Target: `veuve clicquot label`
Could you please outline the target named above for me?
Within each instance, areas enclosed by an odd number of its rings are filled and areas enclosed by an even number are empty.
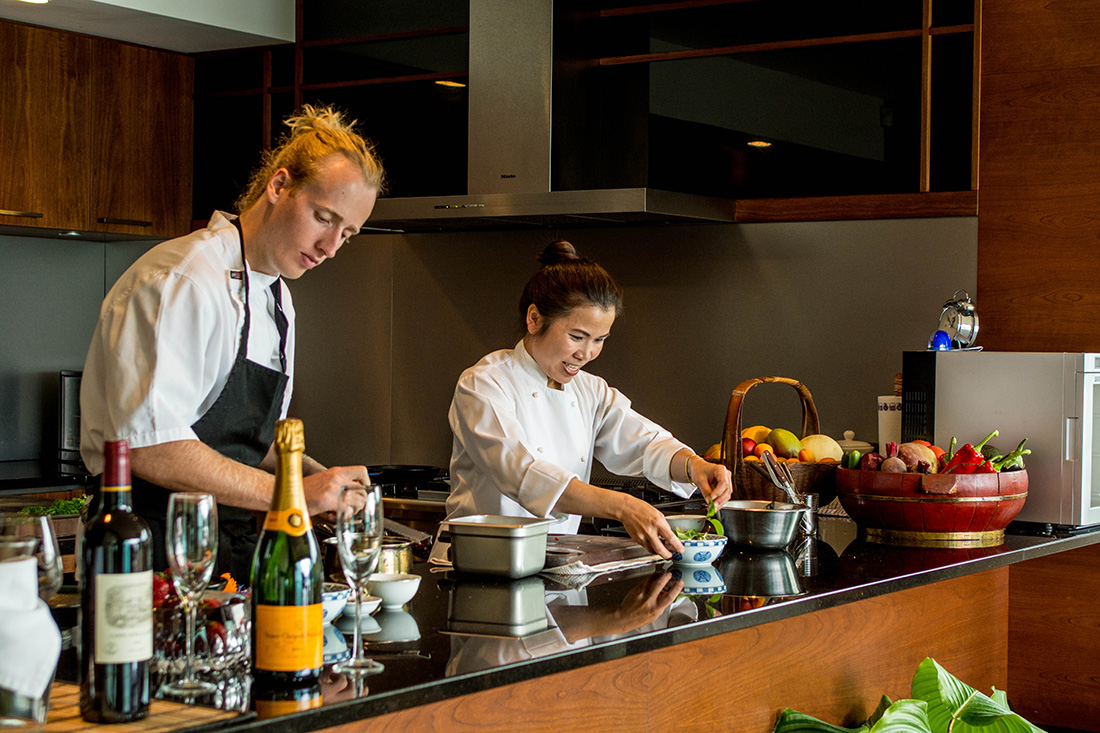
[[[153,570],[140,572],[124,573],[98,573],[94,575],[95,591],[94,663],[99,664],[114,664],[138,662],[151,659],[153,655],[154,624],[152,588],[153,584]]]
[[[256,669],[274,672],[294,672],[322,667],[323,653],[322,604],[299,606],[283,606],[256,604],[253,622],[256,632],[255,639],[254,662]]]
[[[291,536],[304,536],[311,528],[311,522],[299,507],[292,506],[284,509],[270,509],[266,515],[263,527],[263,531],[282,531]]]

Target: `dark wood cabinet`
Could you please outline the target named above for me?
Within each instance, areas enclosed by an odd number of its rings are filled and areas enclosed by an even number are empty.
[[[94,59],[92,154],[96,162],[92,178],[92,227],[94,231],[172,236],[189,232],[192,181],[193,91],[193,60],[186,56],[95,38]]]
[[[90,126],[87,122],[90,98],[90,85],[86,72],[91,62],[91,39],[25,25],[3,22],[0,28],[0,114],[0,224],[57,228],[78,228],[90,218]]]
[[[0,108],[0,156],[6,163],[0,171],[0,225],[167,237],[188,233],[191,219],[194,60],[187,56],[76,34],[0,20],[0,91],[5,101]]]

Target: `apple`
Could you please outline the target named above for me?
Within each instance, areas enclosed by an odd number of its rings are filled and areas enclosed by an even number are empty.
[[[748,456],[753,455],[757,444],[752,438],[746,438],[741,439],[743,451],[743,455]]]

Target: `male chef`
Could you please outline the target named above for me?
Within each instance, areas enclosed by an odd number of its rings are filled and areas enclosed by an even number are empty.
[[[274,425],[287,415],[292,389],[296,316],[285,279],[295,279],[328,259],[365,223],[384,184],[384,172],[373,149],[337,111],[307,106],[285,122],[290,129],[279,148],[267,153],[237,205],[239,217],[216,211],[205,228],[155,246],[126,271],[106,296],[84,366],[81,393],[81,454],[92,474],[102,473],[105,440],[125,440],[130,443],[134,510],[148,522],[153,533],[155,569],[167,568],[164,533],[167,504],[171,490],[213,493],[219,505],[219,553],[215,576],[228,571],[242,584],[248,583],[257,530],[253,512],[269,509],[274,486]],[[335,509],[342,485],[370,483],[365,466],[325,467],[306,456],[303,466],[305,494],[311,515]]]

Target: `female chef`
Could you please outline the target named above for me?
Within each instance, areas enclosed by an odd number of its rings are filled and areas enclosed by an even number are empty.
[[[492,352],[460,375],[448,416],[454,436],[450,469],[452,488],[447,504],[448,518],[485,514],[557,518],[551,533],[575,534],[582,514],[621,521],[632,539],[664,559],[684,549],[658,509],[628,494],[588,484],[594,459],[618,475],[644,476],[651,482],[685,498],[701,487],[703,498],[723,505],[733,493],[728,468],[706,461],[663,428],[632,410],[630,401],[603,379],[583,369],[600,354],[621,306],[621,290],[600,265],[579,257],[569,242],[554,242],[538,258],[542,266],[527,283],[519,305],[525,335],[513,349]]]

